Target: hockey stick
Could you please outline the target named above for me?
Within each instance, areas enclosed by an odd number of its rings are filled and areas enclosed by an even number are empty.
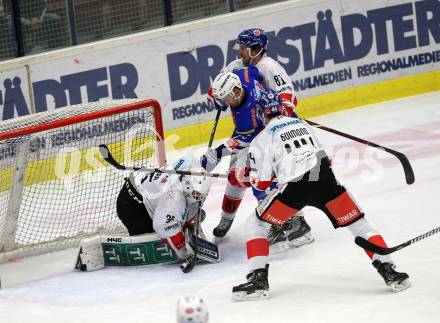
[[[198,243],[198,237],[200,229],[200,220],[202,203],[201,199],[198,203],[198,208],[196,216],[194,218],[194,225],[195,247],[194,253],[197,258],[198,251],[198,247],[197,249]]]
[[[201,213],[202,203],[203,202],[199,201],[199,207],[196,215],[194,219],[194,239],[195,243],[194,254],[197,259],[198,249],[199,238],[200,226],[200,217]],[[213,141],[218,123],[221,112],[221,108],[217,108],[217,112],[213,127],[210,136],[208,147],[209,150],[212,146]]]
[[[215,134],[219,119],[222,110],[220,109],[222,108],[217,108],[217,114],[215,119],[213,128],[211,132],[210,138],[208,146],[208,148],[209,150],[212,146],[213,141]]]
[[[397,246],[388,248],[378,246],[361,237],[356,237],[355,242],[357,245],[374,253],[382,255],[387,255],[406,247],[412,244],[422,240],[440,232],[440,227],[438,227],[421,235],[416,237],[401,244]]]
[[[315,122],[308,120],[303,120],[308,123],[318,128],[335,134],[355,141],[359,142],[368,146],[374,147],[385,151],[397,157],[402,165],[405,175],[407,185],[413,184],[415,180],[415,176],[411,165],[407,157],[402,153],[383,146],[377,144],[348,134],[319,124]]]
[[[203,176],[210,177],[225,178],[229,178],[226,174],[198,172],[188,171],[171,170],[155,168],[137,167],[131,167],[125,166],[117,162],[112,155],[109,150],[108,146],[104,144],[99,146],[99,150],[104,160],[112,166],[119,170],[142,170],[146,172],[157,172],[171,174],[187,175],[194,176]]]

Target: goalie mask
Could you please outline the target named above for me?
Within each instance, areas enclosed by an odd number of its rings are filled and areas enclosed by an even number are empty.
[[[242,85],[239,76],[230,72],[225,73],[220,73],[214,80],[212,86],[212,95],[216,98],[224,101],[231,98],[238,101],[239,96],[235,96],[234,90],[236,87],[242,90]]]
[[[201,298],[193,296],[187,296],[189,297],[184,297],[179,300],[177,304],[177,323],[208,323],[208,312],[207,307],[205,303]]]
[[[190,176],[184,175],[181,180],[182,184],[182,188],[188,202],[188,203],[201,202],[202,205],[206,199],[211,187],[211,182],[210,178],[203,176]]]

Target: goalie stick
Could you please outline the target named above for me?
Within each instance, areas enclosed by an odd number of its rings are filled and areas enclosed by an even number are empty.
[[[142,170],[146,172],[157,172],[171,174],[187,175],[194,176],[219,177],[217,178],[229,178],[226,174],[213,173],[203,172],[183,171],[175,170],[171,170],[155,168],[137,167],[130,167],[123,165],[116,161],[110,152],[108,146],[102,143],[99,147],[100,153],[105,161],[117,169],[122,170]]]
[[[382,255],[387,255],[406,247],[414,243],[418,242],[435,234],[440,232],[440,227],[438,227],[421,235],[414,238],[396,246],[387,248],[376,245],[361,237],[356,237],[355,242],[357,245],[374,253]]]
[[[405,175],[407,185],[413,184],[415,180],[415,176],[411,165],[407,157],[402,153],[394,150],[360,138],[351,135],[334,129],[330,128],[309,120],[303,120],[308,123],[318,128],[332,133],[372,147],[380,149],[384,151],[393,155],[398,158],[403,168]]]
[[[206,260],[204,261],[215,262],[220,260],[217,246],[214,244],[216,250],[216,256],[209,252],[210,248],[209,247],[211,243],[207,242],[200,224],[201,220],[201,210],[202,206],[200,200],[199,204],[199,208],[196,215],[194,219],[194,230],[193,234],[189,228],[186,233],[187,238],[186,240],[189,245],[194,251],[195,259]],[[221,108],[217,107],[217,112],[213,127],[211,132],[209,141],[208,145],[208,149],[211,148],[218,123],[221,112]],[[210,173],[206,173],[207,176],[211,175]],[[208,249],[207,249],[202,246],[208,246]],[[202,238],[200,234],[203,234]],[[196,264],[194,262],[193,266]]]
[[[213,263],[219,262],[221,259],[218,247],[216,244],[207,240],[202,228],[201,228],[199,219],[196,224],[196,219],[194,219],[194,226],[188,226],[185,230],[185,243],[194,251],[194,255],[198,261],[204,261],[208,262]]]

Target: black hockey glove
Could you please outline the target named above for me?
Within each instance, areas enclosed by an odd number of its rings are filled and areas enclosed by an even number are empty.
[[[194,267],[196,263],[197,259],[196,255],[187,255],[182,261],[180,265],[180,267],[183,273],[188,273],[193,270]]]
[[[217,110],[226,111],[228,107],[228,105],[221,100],[220,100],[216,98],[214,98],[213,101],[214,102],[214,106],[215,106]]]

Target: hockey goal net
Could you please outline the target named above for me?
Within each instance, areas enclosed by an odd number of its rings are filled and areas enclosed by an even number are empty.
[[[73,246],[82,238],[99,233],[112,233],[125,231],[116,214],[116,199],[127,172],[114,169],[101,158],[98,148],[99,144],[106,144],[118,162],[130,166],[140,166],[157,167],[165,164],[165,153],[163,141],[163,131],[160,106],[156,100],[115,100],[95,102],[57,109],[53,112],[40,113],[5,121],[0,123],[0,262],[16,257],[41,253]]]

